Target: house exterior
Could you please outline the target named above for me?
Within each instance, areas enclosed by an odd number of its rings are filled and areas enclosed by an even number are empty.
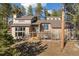
[[[23,38],[24,37],[29,34],[29,31],[31,24],[33,16],[23,16],[19,18],[18,17],[17,19],[15,14],[13,17],[13,25],[12,23],[11,28],[12,32],[11,30],[12,35],[14,38],[15,39]]]
[[[33,36],[31,35],[35,36],[34,35],[36,36],[40,36],[37,34],[40,33],[42,37],[47,37],[44,35],[48,34],[46,35],[53,38],[51,39],[60,39],[61,33],[61,17],[47,17],[47,19],[45,20],[40,20],[36,18],[38,17],[34,16],[23,16],[19,18],[18,17],[17,19],[15,14],[13,17],[13,24],[11,26],[11,31],[12,35],[14,38],[15,39],[22,39],[28,37],[29,35]],[[65,33],[66,31],[65,35],[71,34],[70,33],[70,29],[69,31],[70,27],[70,23],[68,26],[65,22]],[[71,30],[73,28],[72,26]],[[37,35],[35,35],[35,34],[36,34]]]

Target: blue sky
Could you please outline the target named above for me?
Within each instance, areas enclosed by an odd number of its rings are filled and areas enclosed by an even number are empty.
[[[42,7],[46,7],[48,9],[55,9],[56,10],[61,8],[62,7],[62,3],[41,3],[42,5]],[[26,7],[29,7],[27,6],[32,5],[33,8],[36,7],[36,3],[23,3],[22,5]]]
[[[43,8],[47,8],[49,13],[51,13],[52,10],[57,10],[61,9],[63,4],[61,3],[41,3],[41,4]],[[24,3],[22,4],[26,9],[26,13],[28,9],[29,4],[30,5],[31,5],[34,11],[36,9],[34,8],[38,5],[35,3]]]
[[[55,9],[56,10],[61,9],[62,5],[61,3],[47,3],[46,7],[48,10]]]

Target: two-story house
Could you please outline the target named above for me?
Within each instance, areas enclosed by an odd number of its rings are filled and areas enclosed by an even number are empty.
[[[35,32],[35,34],[37,34],[41,32],[41,34],[43,34],[42,36],[45,36],[45,34],[42,33],[44,33],[47,32],[50,33],[51,35],[48,35],[54,38],[53,39],[60,39],[60,35],[61,35],[61,17],[47,17],[47,19],[44,20],[40,20],[36,18],[35,16],[23,16],[19,18],[16,18],[16,15],[14,15],[14,17],[13,17],[13,24],[11,25],[11,29],[12,29],[12,35],[14,37],[14,39],[19,39],[20,37],[22,39],[32,33],[32,32]],[[71,32],[70,31],[69,29],[73,29],[73,25],[71,23],[65,22],[65,30],[64,31],[65,31],[65,35],[70,35]],[[35,35],[33,34],[33,35]],[[37,36],[37,35],[36,36]]]
[[[11,30],[12,35],[14,38],[15,39],[23,38],[24,37],[29,34],[30,28],[32,22],[32,18],[33,20],[34,16],[23,16],[19,18],[16,18],[16,14],[14,14],[13,17],[13,25],[12,23],[11,28],[12,32]]]

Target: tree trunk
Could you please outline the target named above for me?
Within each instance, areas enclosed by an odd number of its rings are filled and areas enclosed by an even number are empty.
[[[77,33],[76,22],[74,25],[74,29],[75,33],[74,34],[75,38],[74,38],[76,41],[77,37]]]
[[[62,14],[61,25],[61,49],[65,48],[64,47],[64,9],[62,9]]]

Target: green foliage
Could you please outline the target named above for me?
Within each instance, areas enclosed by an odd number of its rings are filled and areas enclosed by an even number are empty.
[[[14,43],[13,37],[9,34],[8,35],[7,29],[8,28],[4,26],[7,26],[3,24],[1,25],[0,26],[1,26],[0,29],[0,55],[5,53],[7,47],[8,47]],[[3,20],[0,19],[2,22]],[[2,28],[1,29],[1,27],[2,27]]]
[[[46,18],[48,16],[50,16],[50,14],[46,8],[45,13]]]
[[[68,15],[70,20],[74,23],[76,23],[78,21],[79,11],[79,4],[77,3],[78,4],[74,3],[70,3],[72,4],[67,3],[65,5],[64,3],[65,9],[66,13],[67,11],[66,15]],[[70,15],[70,13],[71,13],[71,14]]]
[[[18,55],[18,56],[21,55],[21,56],[24,55],[25,56],[25,55],[36,55],[42,52],[43,50],[46,49],[46,45],[44,46],[39,45],[41,44],[41,42],[37,42],[37,43],[28,43],[28,42],[27,43],[24,43],[16,46],[16,48],[10,48],[11,45],[15,44],[15,42],[14,42],[15,40],[13,39],[13,37],[8,33],[8,26],[5,20],[7,20],[7,17],[11,14],[12,15],[12,12],[11,9],[8,8],[13,8],[13,7],[11,7],[11,4],[0,4],[1,9],[0,9],[0,55],[2,55],[2,56],[6,56],[7,54],[8,56],[14,56],[14,55]],[[19,9],[17,9],[14,6],[13,13],[18,13],[18,12],[22,12]],[[39,10],[40,12],[41,10]],[[9,12],[11,13],[9,14]],[[39,4],[40,5],[40,4]],[[39,9],[39,8],[38,8]],[[10,11],[11,11],[11,12]]]
[[[6,50],[4,54],[1,55],[15,56],[34,56],[39,54],[44,51],[47,47],[47,43],[46,45],[41,45],[41,41],[37,42],[27,42],[16,46],[16,48],[12,49],[10,49]]]
[[[15,2],[14,4],[11,4],[11,15],[16,14],[17,14],[17,17],[20,17],[26,14],[25,8],[20,4],[18,2],[18,6]]]
[[[32,7],[31,4],[28,8],[28,16],[31,15],[32,16],[33,15],[32,11]]]
[[[70,3],[72,4],[66,3],[65,5],[64,3],[65,9],[66,13],[67,11],[66,16],[67,14],[69,18],[67,19],[70,19],[71,23],[75,24],[74,25],[74,33],[75,31],[74,36],[77,38],[79,38],[75,36],[77,36],[77,32],[79,31],[78,27],[79,21],[78,16],[79,18],[79,3],[75,4],[77,3]]]
[[[36,12],[36,14],[40,15],[42,11],[43,8],[42,7],[41,3],[37,3]]]
[[[9,35],[7,31],[8,31],[8,28],[6,23],[4,19],[2,18],[4,17],[1,13],[0,18],[0,55],[4,53],[6,50],[6,48],[12,44],[13,44],[13,40],[12,42],[13,39],[11,35]]]
[[[11,5],[8,3],[2,3],[4,4],[0,4],[0,14],[1,14],[5,17],[10,15],[11,9]]]
[[[11,45],[15,42],[14,41],[12,35],[6,33],[4,36],[4,38],[6,41],[6,43],[4,44]]]
[[[6,33],[7,29],[7,26],[4,20],[3,21],[3,17],[4,16],[0,15],[0,36],[2,36]]]
[[[57,10],[53,10],[51,16],[61,16],[61,10],[55,11]]]
[[[72,14],[76,14],[76,10],[75,7],[76,7],[74,3],[65,3],[64,6],[65,10],[72,13]]]

